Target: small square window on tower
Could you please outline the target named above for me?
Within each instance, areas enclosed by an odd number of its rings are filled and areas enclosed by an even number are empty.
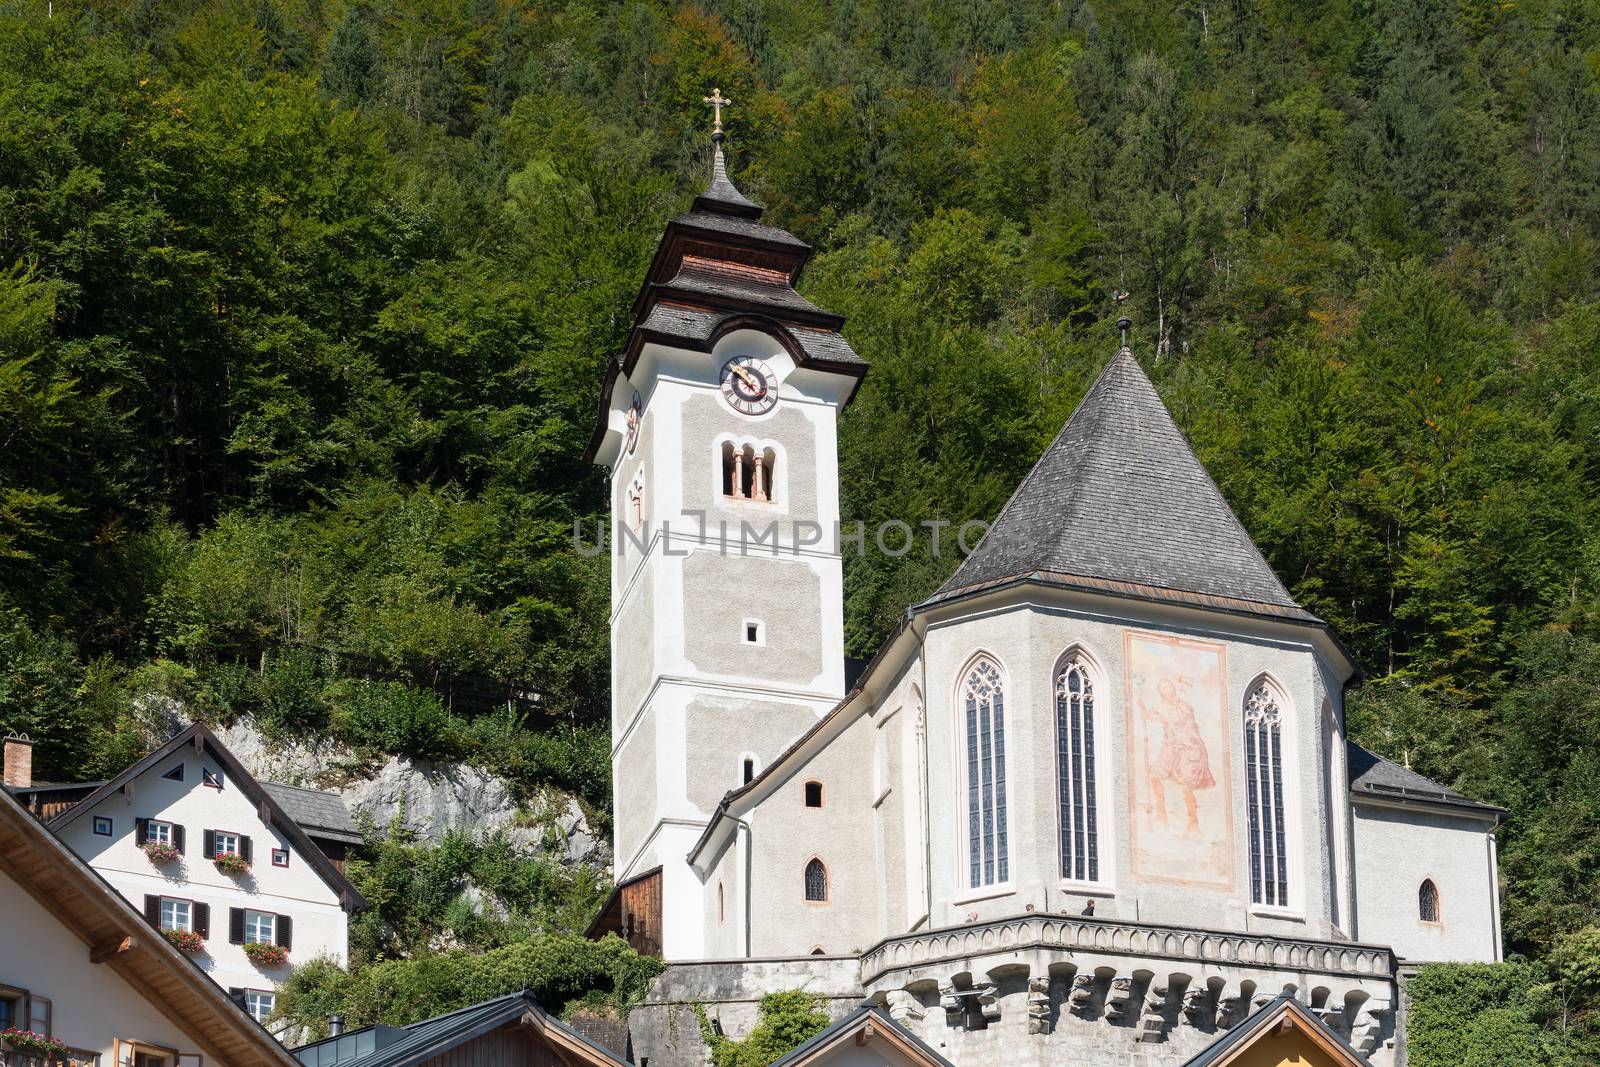
[[[765,635],[764,624],[761,620],[753,619],[745,619],[743,623],[743,643],[751,645],[764,646],[765,642]]]

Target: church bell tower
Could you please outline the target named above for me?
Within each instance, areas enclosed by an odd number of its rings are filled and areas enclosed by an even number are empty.
[[[763,210],[734,187],[725,170],[720,90],[706,100],[717,108],[710,183],[688,211],[669,222],[633,308],[634,322],[626,347],[608,366],[589,457],[610,471],[612,722],[616,881],[660,879],[656,938],[667,960],[704,958],[705,890],[685,858],[725,795],[748,782],[844,696],[842,565],[838,542],[837,417],[867,368],[839,333],[844,320],[809,303],[794,287],[811,249],[793,235],[760,222]]]

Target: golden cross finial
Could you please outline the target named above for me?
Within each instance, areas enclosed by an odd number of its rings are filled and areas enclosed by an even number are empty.
[[[722,96],[720,88],[714,88],[712,95],[703,98],[703,102],[713,105],[714,111],[714,132],[719,134],[723,132],[721,113],[722,108],[733,103],[731,99]]]

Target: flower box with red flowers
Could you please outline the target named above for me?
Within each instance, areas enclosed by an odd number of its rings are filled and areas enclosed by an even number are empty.
[[[258,967],[269,968],[284,966],[288,960],[288,952],[286,948],[276,944],[261,942],[248,942],[243,947],[246,956]]]
[[[30,1058],[42,1058],[48,1060],[66,1059],[70,1054],[70,1050],[62,1041],[28,1030],[12,1028],[0,1032],[0,1039],[13,1051]]]
[[[195,954],[205,950],[205,940],[199,933],[191,930],[165,929],[161,932],[172,945],[187,954]]]
[[[177,861],[181,854],[174,844],[151,841],[143,844],[141,848],[151,863],[157,865],[164,865]]]
[[[229,852],[216,854],[214,861],[216,868],[224,874],[235,876],[246,874],[250,871],[250,864],[241,854]]]

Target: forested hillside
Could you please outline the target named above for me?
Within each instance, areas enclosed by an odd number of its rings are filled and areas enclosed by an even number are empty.
[[[724,89],[735,180],[817,251],[801,288],[850,320],[846,335],[874,366],[841,428],[845,516],[872,522],[991,518],[1114,348],[1112,290],[1127,290],[1137,352],[1251,532],[1298,598],[1334,624],[1369,672],[1351,713],[1359,740],[1513,814],[1501,835],[1508,947],[1537,963],[1522,1013],[1558,1033],[1589,1025],[1600,877],[1600,7],[1587,1],[1073,0],[602,2],[261,0],[100,3],[18,0],[0,8],[0,728],[31,731],[45,776],[91,779],[120,766],[146,745],[152,699],[170,696],[200,716],[250,715],[269,735],[328,735],[362,749],[483,763],[529,788],[554,782],[606,809],[607,597],[605,565],[572,550],[572,522],[602,514],[603,478],[581,461],[604,364],[626,337],[630,304],[662,226],[706,179],[707,91]],[[958,561],[921,543],[908,557],[851,559],[847,586],[850,652],[868,654],[904,607],[931,591]],[[451,695],[497,687],[542,695],[500,711]]]

